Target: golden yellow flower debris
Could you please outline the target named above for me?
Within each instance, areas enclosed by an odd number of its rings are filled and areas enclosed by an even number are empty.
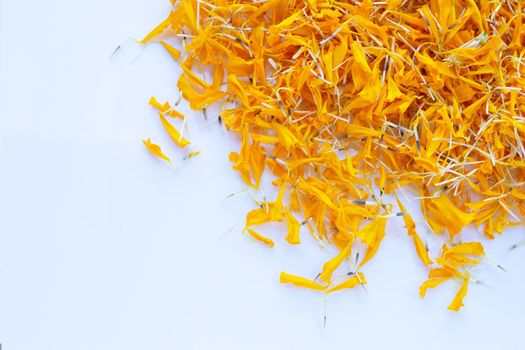
[[[163,104],[160,103],[155,97],[151,97],[148,103],[159,111],[159,115],[163,115],[168,116],[173,118],[177,118],[183,120],[185,116],[177,110],[173,109],[171,105],[167,102]]]
[[[166,161],[171,164],[171,161],[169,157],[164,154],[160,146],[157,145],[153,143],[152,143],[149,138],[148,140],[144,140],[143,143],[149,152],[157,157]]]
[[[460,308],[464,306],[463,301],[463,299],[466,294],[468,289],[469,277],[467,277],[469,276],[465,277],[456,295],[453,300],[448,307],[449,310],[455,311],[459,311]]]
[[[279,193],[276,200],[263,203],[247,214],[246,227],[249,234],[272,247],[273,242],[248,228],[253,225],[286,220],[288,243],[298,244],[300,227],[305,226],[315,238],[334,245],[340,252],[319,271],[322,284],[283,273],[280,282],[326,291],[352,287],[359,275],[359,271],[340,287],[334,284],[332,276],[336,269],[344,269],[355,247],[364,244],[367,251],[360,262],[356,261],[358,270],[376,254],[386,232],[386,219],[401,216],[419,258],[429,269],[429,278],[420,288],[421,295],[447,280],[459,282],[461,287],[449,308],[457,312],[467,291],[472,267],[481,262],[485,252],[478,242],[461,243],[461,231],[470,224],[481,228],[484,235],[492,239],[508,226],[524,223],[525,207],[525,32],[523,25],[524,1],[423,0],[405,1],[398,0],[346,2],[323,0],[284,1],[280,0],[247,1],[243,0],[174,0],[170,15],[140,42],[159,41],[183,70],[177,85],[193,110],[202,110],[215,103],[220,106],[220,120],[227,129],[239,135],[240,149],[228,157],[249,187],[259,189],[263,172],[271,173]],[[399,214],[385,195],[395,195],[401,187],[420,200],[421,211],[432,232],[446,242],[439,257],[433,260],[411,217],[398,199]],[[158,109],[162,123],[175,143],[183,148],[190,144],[164,117],[185,118],[170,106],[152,99],[151,104]],[[181,43],[184,53],[160,39],[167,37]]]
[[[421,260],[426,266],[432,264],[432,260],[429,255],[426,247],[422,240],[416,231],[416,226],[414,221],[410,215],[406,212],[406,208],[402,203],[396,195],[397,204],[400,210],[400,214],[402,215],[408,235],[412,237],[415,247],[417,254]]]
[[[286,222],[287,222],[288,232],[285,238],[286,241],[290,244],[300,244],[300,235],[299,237],[300,229],[300,224],[298,220],[291,214],[289,210],[286,210],[284,214],[285,214]]]
[[[328,283],[332,280],[332,275],[335,271],[348,256],[350,254],[351,244],[348,244],[346,247],[340,250],[339,254],[334,257],[323,265],[323,269],[319,277],[323,281]]]
[[[436,287],[443,282],[453,279],[461,283],[459,290],[448,308],[454,311],[458,311],[463,305],[463,299],[466,295],[470,278],[470,271],[472,267],[478,265],[485,256],[485,252],[483,246],[478,242],[464,242],[448,248],[447,245],[443,245],[440,257],[436,259],[436,263],[441,266],[432,268],[429,272],[428,278],[420,287],[420,296],[424,297],[426,293],[427,289]]]
[[[251,229],[247,228],[246,230],[249,234],[251,236],[255,239],[267,245],[271,248],[273,248],[275,245],[274,241],[269,238],[266,237]]]
[[[187,147],[190,143],[189,141],[185,139],[181,133],[170,123],[167,120],[163,115],[160,115],[159,117],[162,123],[162,124],[170,137],[176,144],[182,148],[183,148]]]
[[[280,283],[288,283],[299,287],[316,290],[321,291],[322,291],[326,290],[326,287],[311,280],[298,276],[286,273],[287,272],[281,272],[280,277]]]
[[[191,152],[184,158],[189,159],[190,159],[195,157],[201,154],[202,153],[199,149],[199,151],[195,151]]]
[[[357,272],[359,273],[355,274],[346,280],[334,286],[327,290],[327,293],[331,293],[337,291],[339,291],[345,289],[350,289],[355,287],[359,285],[364,285],[366,284],[366,280],[364,276],[361,272]]]

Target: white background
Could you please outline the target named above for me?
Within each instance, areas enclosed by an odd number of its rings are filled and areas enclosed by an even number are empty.
[[[242,235],[239,228],[227,233],[230,228],[243,222],[243,216],[254,204],[243,194],[226,201],[225,196],[245,188],[227,159],[228,152],[237,148],[237,141],[214,123],[206,127],[201,114],[182,109],[190,116],[190,139],[203,153],[176,171],[149,155],[140,141],[148,137],[161,144],[174,160],[181,157],[180,151],[170,145],[153,110],[146,104],[151,95],[173,100],[179,95],[176,86],[178,67],[161,48],[153,44],[142,51],[130,38],[140,37],[164,18],[169,8],[167,0],[102,1],[40,0],[0,0],[0,342],[5,350],[157,349],[392,349],[523,349],[523,328],[525,321],[525,246],[507,254],[508,247],[525,239],[522,226],[509,231],[487,246],[489,257],[509,270],[507,274],[487,264],[477,277],[490,286],[472,285],[460,314],[445,310],[456,290],[452,284],[430,291],[425,299],[418,298],[418,287],[427,275],[398,219],[391,220],[388,233],[376,258],[363,269],[369,282],[367,294],[360,288],[331,295],[327,301],[327,326],[323,329],[324,302],[323,295],[278,284],[280,270],[313,277],[334,251],[320,248],[304,233],[302,246],[290,247],[284,242],[281,230],[269,233],[278,245],[272,250]],[[123,51],[110,59],[111,52],[120,44]]]

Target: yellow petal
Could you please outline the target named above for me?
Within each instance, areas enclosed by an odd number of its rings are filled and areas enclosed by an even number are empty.
[[[377,217],[362,228],[358,231],[357,236],[362,242],[369,246],[374,246],[380,237],[381,239],[384,235],[387,219],[383,217]]]
[[[466,226],[471,223],[475,216],[475,214],[464,212],[455,205],[448,196],[443,195],[437,198],[432,198],[429,200],[432,205],[428,206],[429,213],[432,213],[433,219],[438,223],[447,228],[451,237],[452,238],[462,230]]]
[[[363,274],[359,272],[350,278],[339,284],[327,290],[327,293],[331,293],[337,291],[339,291],[345,289],[350,289],[355,287],[359,285],[363,285],[367,283],[365,278]]]
[[[197,156],[201,154],[201,151],[199,150],[197,151],[190,152],[186,158],[190,159]]]
[[[299,235],[300,229],[300,224],[298,220],[291,214],[289,210],[286,210],[285,213],[286,220],[288,231],[287,235],[285,239],[290,244],[300,244],[300,239]]]
[[[297,186],[297,188],[304,191],[313,196],[317,197],[329,207],[334,208],[335,206],[330,197],[318,189],[314,186],[309,184],[305,181],[301,179]]]
[[[413,237],[414,244],[418,255],[421,260],[425,265],[429,265],[433,263],[429,256],[428,251],[425,245],[417,234],[414,234]]]
[[[450,279],[450,277],[445,277],[447,278],[439,278],[431,279],[424,281],[419,290],[420,296],[422,299],[426,294],[427,289],[436,287],[442,283]]]
[[[253,187],[253,185],[251,181],[251,175],[249,162],[243,157],[239,154],[235,152],[231,152],[229,155],[229,160],[234,163],[233,168],[235,170],[239,172],[241,176],[245,183],[251,187]]]
[[[447,249],[444,253],[444,257],[445,257],[450,254],[457,254],[472,255],[483,256],[485,255],[484,248],[482,244],[478,242],[466,242],[455,245],[451,248]]]
[[[179,50],[165,42],[166,41],[160,41],[161,44],[168,52],[172,57],[173,59],[178,60],[179,60],[181,53]]]
[[[278,195],[269,213],[272,221],[282,221],[283,211],[283,200],[286,187],[286,183],[284,180],[279,189]]]
[[[276,122],[272,122],[272,126],[276,132],[279,139],[282,144],[288,150],[299,143],[299,141],[292,131],[286,127]]]
[[[320,276],[321,280],[328,283],[331,279],[333,273],[341,264],[344,260],[350,253],[351,246],[349,243],[345,248],[341,249],[339,253],[334,257],[323,265],[323,270]]]
[[[167,103],[161,104],[155,97],[151,97],[149,101],[149,104],[158,110],[164,115],[171,116],[169,117],[175,118],[184,119],[184,115],[181,113],[173,109],[170,104],[166,102]]]
[[[468,277],[463,280],[462,284],[450,305],[448,307],[449,310],[455,311],[457,312],[463,305],[464,307],[463,300],[464,298],[467,293],[468,287],[469,279]]]
[[[403,217],[407,231],[409,236],[412,236],[416,251],[419,257],[426,266],[432,263],[432,261],[429,256],[425,245],[416,231],[416,227],[414,221],[410,215],[406,213],[406,209],[399,199],[396,194],[395,197],[401,212],[404,213]]]
[[[159,146],[151,142],[149,138],[148,140],[144,140],[143,143],[150,153],[158,157],[171,163],[171,161],[169,157],[164,154]]]
[[[246,227],[247,227],[254,225],[258,225],[270,222],[272,221],[271,216],[267,213],[265,209],[259,208],[255,209],[254,209],[247,213],[246,218]]]
[[[406,212],[406,208],[405,207],[399,199],[397,195],[395,195],[397,203],[401,213],[403,213],[403,219],[405,223],[405,226],[407,230],[409,236],[416,234],[416,226],[414,221],[410,215]]]
[[[368,247],[365,256],[359,265],[359,267],[363,266],[367,262],[376,254],[379,248],[381,242],[385,236],[386,218],[378,217],[373,221],[366,225],[363,229],[359,230],[357,235]]]
[[[162,34],[170,25],[172,21],[173,11],[169,16],[149,33],[141,40],[139,42],[143,44],[147,43],[156,37]]]
[[[249,106],[249,101],[244,88],[242,86],[235,75],[231,74],[228,77],[228,91],[234,95],[236,97],[237,97],[242,104],[247,107]]]
[[[387,81],[388,92],[387,95],[387,101],[391,102],[392,101],[403,96],[403,95],[394,79],[389,74]]]
[[[372,73],[372,71],[370,68],[369,64],[363,49],[360,44],[354,41],[350,44],[351,52],[356,63],[359,68],[364,72],[368,73]]]
[[[287,272],[281,272],[280,277],[280,283],[288,283],[298,287],[316,290],[321,291],[325,291],[326,287],[319,284],[306,278],[286,273]]]
[[[247,228],[247,232],[254,238],[267,245],[271,248],[273,248],[275,244],[274,241],[269,238],[266,237],[261,235],[255,231],[251,229]]]
[[[163,125],[168,134],[173,141],[178,145],[183,148],[187,147],[190,143],[189,141],[184,138],[174,126],[167,121],[165,117],[161,115],[160,118]]]
[[[429,271],[429,275],[427,276],[431,279],[433,279],[438,278],[436,279],[445,278],[451,278],[457,275],[457,270],[449,268],[450,267],[437,267],[439,268],[434,268]]]
[[[149,104],[155,108],[160,111],[164,111],[165,107],[165,106],[160,103],[154,96],[152,96],[149,101]]]

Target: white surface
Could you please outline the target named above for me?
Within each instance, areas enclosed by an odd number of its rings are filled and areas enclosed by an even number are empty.
[[[302,246],[289,247],[276,232],[273,236],[279,245],[273,251],[234,231],[225,235],[253,205],[247,195],[224,201],[224,197],[244,187],[230,167],[226,154],[237,147],[236,140],[214,124],[204,129],[201,115],[196,113],[190,124],[192,142],[204,153],[175,171],[148,155],[140,140],[150,137],[176,159],[181,153],[170,145],[147,101],[151,95],[174,100],[178,68],[161,48],[150,45],[134,62],[108,58],[117,45],[124,44],[126,51],[134,48],[125,38],[140,37],[167,15],[168,1],[137,0],[133,1],[0,0],[0,342],[5,350],[136,349],[397,349],[523,349],[522,329],[525,319],[525,247],[506,254],[508,247],[524,239],[523,228],[514,229],[487,246],[490,258],[508,268],[508,274],[489,267],[479,278],[494,287],[472,285],[465,301],[466,307],[458,314],[445,310],[455,291],[451,284],[429,292],[425,300],[418,298],[418,287],[426,275],[399,221],[393,220],[378,256],[363,269],[369,282],[367,295],[361,289],[333,294],[327,301],[327,327],[321,328],[324,311],[322,295],[277,284],[280,270],[312,277],[332,252],[321,249],[306,238]]]

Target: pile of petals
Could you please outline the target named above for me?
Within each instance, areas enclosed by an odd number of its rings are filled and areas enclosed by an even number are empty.
[[[337,247],[338,253],[309,278],[282,272],[280,281],[328,293],[367,283],[361,269],[376,254],[385,235],[387,219],[400,216],[422,262],[429,270],[428,279],[420,287],[421,296],[444,281],[456,281],[459,290],[448,308],[456,311],[462,306],[474,266],[486,259],[483,247],[479,242],[461,242],[461,231],[470,224],[491,239],[508,226],[524,224],[525,196],[525,4],[524,0],[344,0],[176,0],[167,18],[140,42],[159,42],[183,69],[177,86],[193,110],[206,111],[213,103],[220,109],[219,121],[240,137],[240,149],[228,157],[248,187],[259,189],[263,174],[271,174],[276,195],[272,200],[259,201],[257,207],[246,215],[245,233],[271,247],[276,243],[258,231],[256,226],[272,222],[285,222],[287,229],[283,237],[290,244],[300,244],[302,234],[309,233],[321,242]],[[416,224],[405,208],[408,198],[418,198],[427,229],[443,240],[440,254],[431,254],[423,236],[416,232]],[[169,120],[187,119],[169,104],[151,100],[171,138],[182,148],[190,144]],[[167,158],[161,149],[148,140],[144,143],[153,154]],[[336,276],[346,261],[354,267]]]

